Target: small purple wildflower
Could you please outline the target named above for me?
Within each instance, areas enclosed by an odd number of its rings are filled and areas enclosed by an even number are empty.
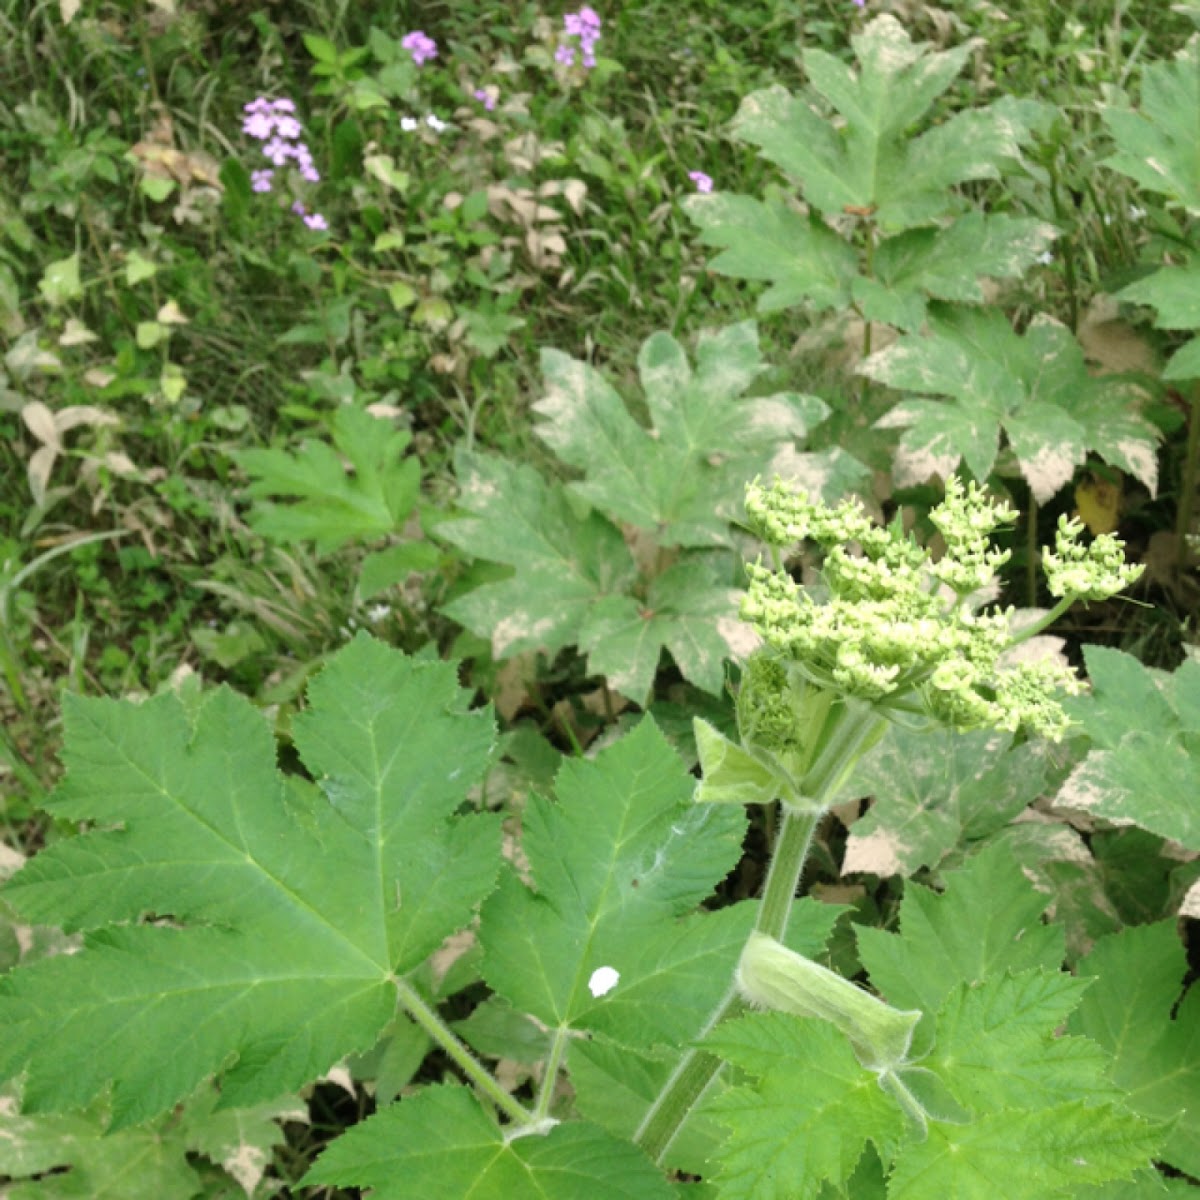
[[[496,104],[496,97],[487,90],[483,88],[476,88],[473,93],[473,98],[482,104],[486,111],[494,111]]]
[[[693,170],[688,173],[688,177],[694,184],[697,191],[698,192],[707,194],[713,192],[714,182],[710,176],[703,171]]]
[[[325,217],[319,213],[313,213],[303,217],[305,225],[312,230],[324,231],[328,229],[328,224]]]
[[[301,137],[303,130],[301,123],[295,116],[295,103],[287,98],[272,100],[259,96],[244,106],[243,132],[263,142],[262,152],[275,168],[285,167],[291,160],[302,178],[309,183],[319,183],[321,176],[315,165],[311,151]],[[270,192],[274,170],[264,169],[252,172],[252,187],[255,192]],[[304,212],[302,204],[299,210],[292,208],[303,216]]]
[[[866,0],[852,0],[856,7],[861,8],[865,7]]]
[[[291,207],[291,211],[298,216],[305,216],[306,212],[305,205],[298,199],[293,202]]]
[[[413,61],[419,66],[428,60],[437,56],[438,52],[436,42],[420,30],[415,30],[406,35],[401,41],[401,46],[412,54]]]
[[[595,44],[599,39],[602,22],[595,10],[585,4],[576,12],[563,15],[565,37],[578,38],[582,64],[587,70],[596,66]],[[556,49],[555,60],[570,67],[574,62],[575,47],[564,42]]]

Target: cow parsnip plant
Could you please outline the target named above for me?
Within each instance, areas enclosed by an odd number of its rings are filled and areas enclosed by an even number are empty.
[[[711,266],[726,275],[771,283],[758,301],[761,312],[803,304],[815,311],[853,308],[865,320],[914,331],[921,326],[929,299],[978,305],[984,301],[981,278],[1016,279],[1046,251],[1057,235],[1054,227],[1031,218],[975,211],[955,187],[966,182],[998,178],[1006,162],[1016,161],[1038,115],[1037,103],[1009,99],[956,113],[933,125],[929,112],[958,76],[972,51],[968,44],[940,53],[912,40],[897,18],[884,13],[850,39],[859,65],[857,71],[823,50],[808,48],[802,56],[812,95],[794,95],[778,85],[745,97],[731,128],[733,138],[753,145],[795,185],[804,209],[783,193],[758,198],[721,192],[691,197],[687,206],[705,244],[722,249]]]
[[[973,601],[1003,559],[987,535],[1012,513],[953,481],[934,516],[947,548],[936,562],[897,527],[877,529],[853,501],[833,507],[777,484],[748,491],[750,521],[772,548],[777,567],[754,569],[743,609],[766,643],[748,664],[738,700],[738,742],[697,724],[704,776],[699,788],[649,718],[590,760],[567,761],[550,796],[528,800],[517,855],[502,846],[500,816],[468,801],[496,746],[490,712],[470,710],[451,663],[414,660],[363,635],[330,659],[291,728],[303,773],[281,773],[267,720],[228,689],[167,691],[140,703],[66,697],[67,774],[47,809],[89,828],[36,854],[0,894],[19,919],[82,935],[79,951],[23,964],[0,980],[0,1072],[20,1089],[27,1122],[88,1108],[128,1132],[185,1102],[215,1078],[219,1110],[283,1111],[289,1094],[377,1042],[402,1014],[452,1063],[452,1074],[387,1106],[329,1146],[304,1182],[370,1188],[374,1196],[629,1197],[987,1196],[1001,1167],[1010,1197],[1067,1197],[1118,1179],[1150,1195],[1152,1162],[1185,1098],[1165,1080],[1151,1097],[1127,1104],[1113,1064],[1139,1089],[1123,1042],[1106,1031],[1120,983],[1081,1010],[1086,982],[1061,971],[1063,936],[1003,845],[990,847],[949,877],[943,894],[913,886],[905,895],[898,932],[859,929],[859,952],[877,996],[816,963],[837,911],[793,898],[815,825],[889,722],[1063,733],[1067,721],[1056,696],[1074,677],[1054,664],[1001,665],[1007,613],[986,613]],[[482,975],[526,1060],[534,1047],[539,1066],[530,1094],[508,1091],[479,1057],[502,1057],[494,1022],[448,1024],[429,981],[428,960],[447,938],[472,928],[482,951]],[[783,816],[762,899],[708,910],[705,901],[740,857],[745,804],[781,802]],[[1063,601],[1115,592],[1133,576],[1110,537],[1080,548],[1078,526],[1066,525],[1051,570]],[[823,558],[823,589],[799,590],[779,564],[795,541],[814,542]],[[1125,945],[1094,960],[1099,977],[1118,971]],[[673,1167],[703,1176],[696,1187],[667,1179]],[[1164,937],[1142,953],[1171,955]],[[1079,1031],[1056,1035],[1076,1011]]]
[[[803,453],[796,446],[830,411],[816,396],[789,393],[745,395],[765,368],[753,321],[700,334],[692,365],[679,341],[662,331],[643,343],[637,363],[650,425],[642,425],[598,369],[551,349],[541,354],[546,395],[534,405],[537,434],[580,479],[564,484],[529,467],[483,454],[459,458],[462,519],[440,525],[438,534],[478,558],[512,567],[512,577],[480,587],[446,605],[446,613],[489,642],[497,660],[531,649],[555,652],[573,644],[586,654],[590,671],[639,704],[648,700],[664,648],[686,679],[702,690],[718,695],[724,685],[726,659],[747,654],[752,645],[737,615],[740,562],[736,521],[745,479],[776,466],[832,497],[862,483],[866,469],[843,450]]]

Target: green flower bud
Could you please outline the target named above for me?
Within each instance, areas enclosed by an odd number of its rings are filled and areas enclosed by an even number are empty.
[[[744,998],[753,1004],[798,1016],[830,1021],[847,1036],[862,1066],[879,1073],[890,1072],[907,1064],[914,1030],[922,1015],[919,1010],[902,1011],[892,1007],[837,974],[789,950],[775,939],[760,933],[752,933],[741,956],[736,977],[737,987]]]

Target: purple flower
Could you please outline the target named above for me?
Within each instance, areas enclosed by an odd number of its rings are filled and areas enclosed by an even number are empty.
[[[414,62],[419,66],[428,60],[437,56],[438,52],[435,41],[420,30],[415,30],[406,35],[401,41],[401,46],[410,51]]]
[[[303,217],[305,225],[312,230],[324,231],[328,229],[328,224],[324,216],[319,213],[313,213]]]
[[[292,203],[291,210],[295,215],[304,216],[306,212],[306,209],[303,203],[297,199]]]
[[[277,167],[284,166],[295,150],[292,144],[276,136],[263,145],[263,154]]]
[[[597,65],[594,50],[596,42],[600,39],[601,20],[597,13],[589,5],[584,5],[577,12],[565,14],[563,18],[565,35],[571,38],[578,38],[584,67],[590,69]],[[555,55],[555,60],[568,66],[573,65],[576,47],[565,43],[559,46]]]
[[[490,92],[483,88],[476,88],[473,93],[473,97],[482,104],[487,111],[494,111],[496,104],[496,99]]]
[[[271,182],[273,177],[274,171],[270,169],[254,170],[251,174],[252,186],[252,190],[257,193],[266,193],[272,191]]]
[[[693,170],[688,173],[688,177],[694,184],[698,192],[707,194],[712,192],[714,184],[712,178],[704,172],[697,170]]]

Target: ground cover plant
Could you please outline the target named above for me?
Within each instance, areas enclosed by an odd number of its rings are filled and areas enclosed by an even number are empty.
[[[1200,1185],[1200,1019],[1194,993],[1200,876],[1196,493],[1200,476],[1193,285],[1200,10],[1027,1],[944,8],[901,0],[627,6],[94,4],[0,3],[0,714],[0,1191],[15,1196],[912,1197],[1144,1198]]]

